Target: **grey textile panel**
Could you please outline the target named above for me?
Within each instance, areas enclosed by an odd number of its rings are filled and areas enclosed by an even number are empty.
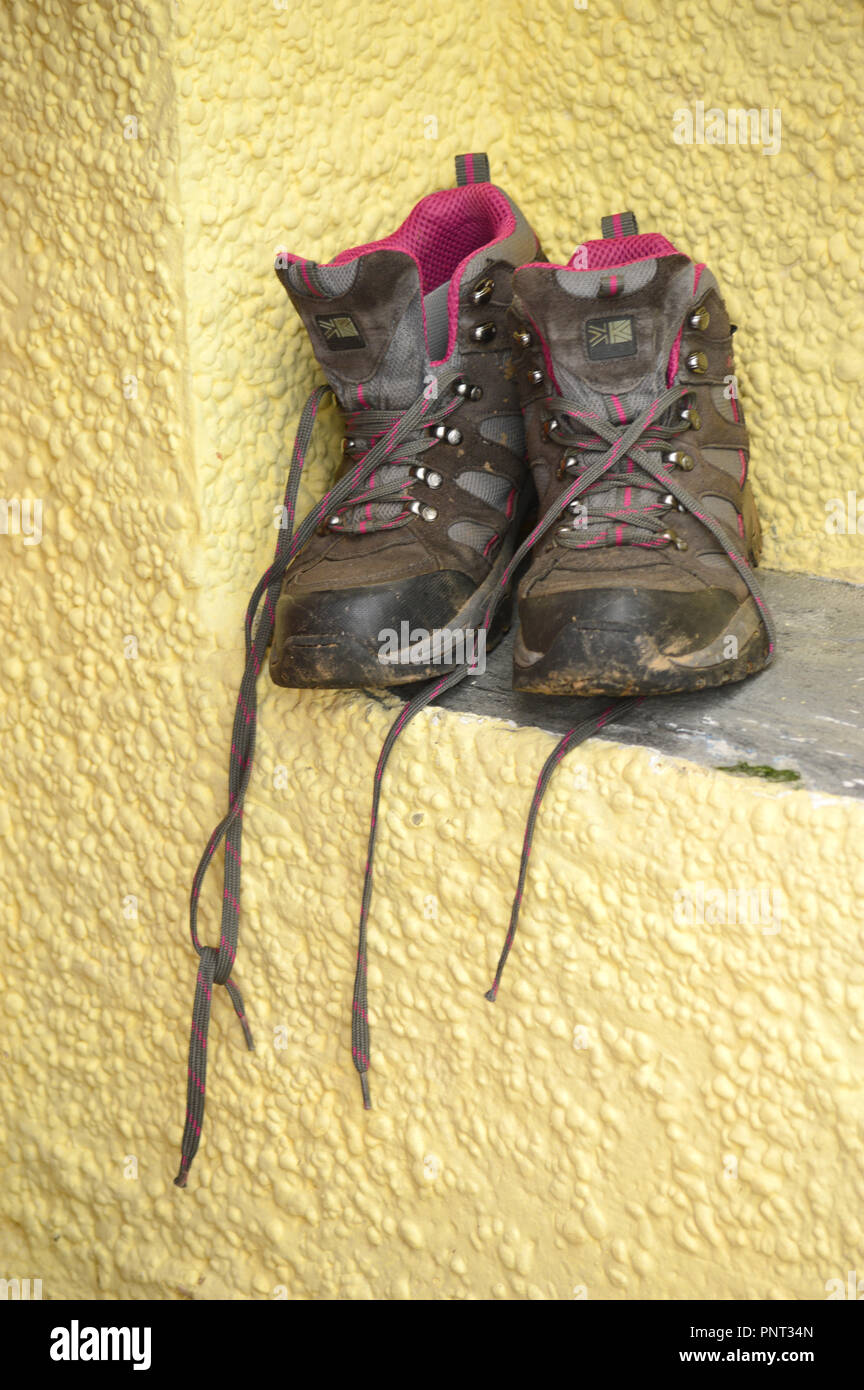
[[[738,450],[732,449],[710,448],[703,448],[702,453],[706,461],[714,467],[733,477],[737,481],[741,479],[742,465]]]
[[[479,470],[471,470],[458,475],[456,481],[459,486],[489,505],[504,511],[513,486],[507,478],[488,472]]]
[[[466,521],[462,521],[453,524],[448,531],[449,537],[458,543],[466,545],[482,553],[489,542],[496,533],[493,528],[477,523]]]
[[[315,286],[331,298],[347,293],[353,286],[359,266],[359,260],[342,265],[334,266],[322,266],[310,262],[306,263],[307,273]],[[309,288],[298,263],[292,262],[289,267],[289,278],[293,287],[300,292],[307,293]]]
[[[521,413],[487,418],[480,423],[480,432],[483,437],[508,449],[521,459],[525,454],[525,440],[524,421]]]
[[[443,359],[447,350],[449,331],[448,306],[448,296],[450,285],[449,280],[424,297],[423,303],[425,308],[427,350],[430,361],[439,361]]]
[[[601,283],[613,273],[620,282],[617,297],[640,290],[655,277],[657,269],[657,259],[636,262],[615,269],[585,270],[579,271],[562,269],[556,272],[557,283],[569,295],[580,298],[598,298],[601,293]]]

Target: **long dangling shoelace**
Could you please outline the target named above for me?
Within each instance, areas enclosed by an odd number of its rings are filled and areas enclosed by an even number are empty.
[[[239,989],[230,977],[238,939],[243,804],[251,775],[257,716],[257,679],[275,624],[275,605],[285,570],[315,530],[329,515],[359,504],[359,489],[379,465],[391,463],[418,432],[443,421],[458,404],[458,399],[439,406],[444,390],[462,374],[454,370],[442,373],[435,384],[392,424],[355,466],[329,491],[294,532],[296,500],[307,451],[320,404],[329,387],[321,386],[311,393],[300,418],[283,506],[283,522],[273,562],[254,589],[245,617],[246,662],[234,719],[229,776],[229,809],[211,836],[194,876],[190,904],[190,935],[199,959],[188,1060],[187,1113],[176,1185],[183,1187],[200,1141],[205,1099],[207,1043],[213,984],[225,984],[250,1048],[253,1044]],[[484,615],[483,628],[487,631],[518,566],[562,512],[624,456],[664,486],[713,534],[752,592],[767,628],[773,653],[774,628],[757,584],[745,560],[730,548],[723,532],[683,487],[652,462],[648,451],[659,443],[650,426],[669,407],[689,392],[678,386],[662,394],[635,420],[624,426],[609,425],[562,398],[548,398],[551,414],[577,420],[608,447],[555,501],[513,556]],[[406,705],[387,735],[376,768],[360,921],[352,1014],[352,1057],[360,1078],[364,1104],[369,1109],[369,1031],[367,1001],[367,928],[373,881],[373,863],[383,774],[397,738],[413,717],[445,691],[463,680],[472,668],[467,664],[457,667]],[[609,707],[599,718],[584,721],[567,733],[547,760],[539,778],[526,829],[518,884],[507,937],[493,985],[486,997],[494,1001],[516,928],[532,839],[542,797],[554,771],[564,755],[613,718],[618,718],[640,700],[623,700]],[[197,932],[197,905],[203,878],[223,838],[225,849],[221,936],[219,948],[200,944]]]
[[[617,461],[626,459],[664,488],[712,534],[746,584],[756,604],[769,636],[769,653],[774,653],[775,629],[760,588],[744,556],[733,549],[719,524],[701,509],[701,503],[667,473],[667,465],[653,460],[670,428],[660,423],[668,409],[690,393],[685,385],[668,388],[629,423],[613,425],[580,408],[579,404],[558,396],[546,399],[549,420],[577,421],[577,432],[591,431],[603,450],[550,506],[525,541],[516,550],[485,613],[482,628],[487,631],[517,568],[565,509],[613,469]],[[406,704],[391,728],[381,750],[374,777],[371,820],[358,934],[358,945],[352,1011],[352,1058],[360,1079],[364,1108],[371,1106],[368,1078],[370,1046],[367,997],[367,926],[373,886],[373,864],[383,774],[396,741],[408,723],[425,707],[470,674],[468,663],[453,670]],[[493,984],[485,997],[494,1003],[517,927],[532,840],[542,798],[554,772],[565,755],[606,724],[641,703],[641,699],[623,699],[608,707],[600,716],[579,723],[561,739],[541,770],[526,827],[518,881],[509,926]]]
[[[354,506],[375,468],[416,451],[417,435],[444,421],[461,402],[459,395],[445,400],[446,390],[462,373],[446,369],[406,411],[396,415],[379,413],[378,427],[390,421],[379,439],[308,514],[295,532],[295,508],[303,468],[321,401],[331,388],[321,385],[310,394],[299,421],[283,505],[282,520],[274,560],[254,589],[245,616],[245,665],[232,728],[228,811],[212,833],[194,875],[190,900],[190,936],[199,960],[194,999],[188,1059],[187,1107],[176,1186],[185,1187],[190,1166],[199,1145],[205,1105],[208,1031],[214,985],[225,985],[242,1028],[248,1049],[254,1046],[240,991],[231,977],[238,943],[243,809],[252,769],[257,721],[257,682],[275,625],[275,607],[285,570],[318,527],[341,508]],[[223,838],[225,844],[220,946],[203,945],[198,936],[197,919],[199,895],[206,872]],[[427,434],[428,448],[436,441]]]

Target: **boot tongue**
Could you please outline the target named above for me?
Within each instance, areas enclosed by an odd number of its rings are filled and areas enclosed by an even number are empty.
[[[684,315],[694,296],[693,264],[660,236],[635,235],[635,222],[630,236],[616,230],[603,239],[579,246],[567,266],[537,265],[519,268],[514,275],[514,298],[516,311],[529,321],[542,339],[553,388],[585,410],[618,425],[632,420],[663,393],[673,376]],[[589,524],[609,537],[609,527],[603,516],[650,501],[650,494],[641,491],[634,497],[630,488],[619,482],[601,481],[585,494]],[[621,546],[608,539],[591,551],[592,568],[639,573],[661,563],[654,551]],[[586,541],[595,535],[591,528],[585,532]]]
[[[533,323],[544,342],[554,378],[562,394],[616,422],[632,418],[666,388],[670,360],[693,289],[692,263],[660,235],[629,235],[589,242],[579,246],[567,266],[535,265],[517,270],[513,278],[516,304]]]
[[[277,258],[276,270],[305,326],[318,361],[345,412],[364,407],[382,410],[403,410],[412,404],[431,378],[424,329],[423,300],[418,265],[411,255],[401,251],[380,248],[328,266],[286,255]]]

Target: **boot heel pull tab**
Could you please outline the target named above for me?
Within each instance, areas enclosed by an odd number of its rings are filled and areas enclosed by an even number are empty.
[[[638,225],[634,214],[631,210],[621,213],[603,217],[601,221],[602,238],[607,239],[638,235]]]
[[[455,155],[456,182],[458,186],[474,183],[490,182],[490,168],[488,155],[484,153],[469,153]]]

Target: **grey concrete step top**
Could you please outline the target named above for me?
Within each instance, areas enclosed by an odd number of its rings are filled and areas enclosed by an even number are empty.
[[[706,766],[829,793],[864,798],[864,586],[778,572],[760,571],[763,588],[778,628],[777,656],[771,668],[748,680],[714,690],[651,699],[608,726],[601,736],[621,743],[641,745]],[[570,699],[519,694],[511,688],[511,652],[516,622],[504,642],[489,656],[483,677],[470,677],[440,700],[443,709],[489,716],[562,734],[575,723],[608,706],[609,700]]]

